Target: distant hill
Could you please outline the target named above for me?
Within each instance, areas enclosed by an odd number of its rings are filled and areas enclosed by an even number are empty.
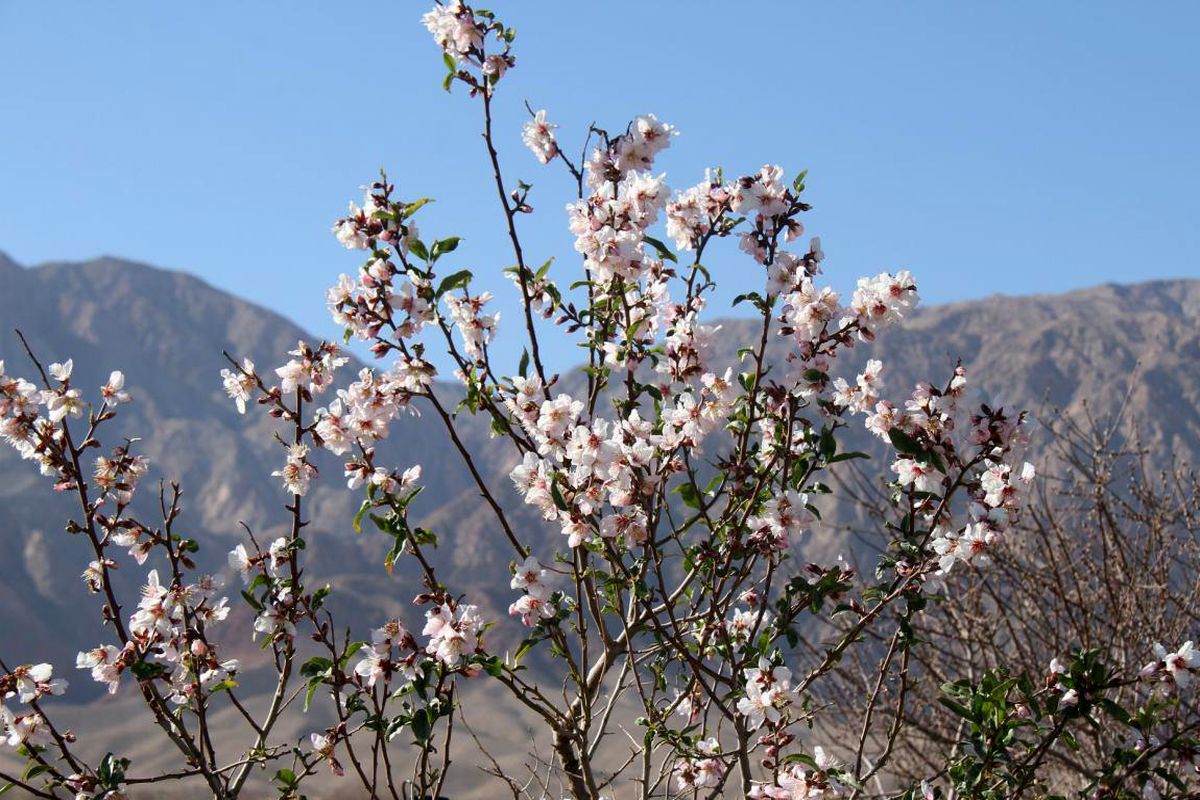
[[[181,481],[185,491],[185,523],[205,546],[202,565],[221,570],[224,553],[241,538],[239,520],[267,537],[282,529],[284,495],[270,475],[282,456],[262,415],[239,416],[221,391],[222,351],[249,356],[263,368],[274,366],[306,333],[279,315],[238,299],[189,275],[113,258],[23,268],[0,253],[0,356],[13,374],[31,371],[12,329],[19,327],[44,360],[75,360],[77,385],[95,388],[116,368],[123,368],[136,402],[126,406],[108,434],[136,436],[159,476]],[[1001,297],[924,309],[874,343],[853,349],[840,368],[848,372],[870,357],[882,358],[889,396],[902,398],[919,379],[943,380],[960,358],[975,388],[1009,406],[1041,410],[1079,407],[1086,398],[1094,415],[1112,414],[1124,400],[1130,381],[1129,412],[1154,450],[1189,459],[1200,447],[1200,281],[1167,281],[1099,287],[1056,296]],[[76,612],[88,600],[78,577],[89,555],[60,529],[71,505],[52,496],[46,482],[6,448],[0,451],[0,650],[15,657],[71,662],[79,636],[96,633],[91,621]],[[507,561],[510,555],[437,419],[428,414],[403,420],[381,450],[388,464],[422,463],[426,488],[419,511],[442,534],[445,581],[468,590],[500,617],[510,600],[506,581],[488,585],[478,567]],[[416,585],[402,568],[389,578],[379,566],[384,547],[378,536],[353,534],[350,526],[359,498],[343,489],[338,462],[328,459],[313,495],[312,563],[337,585],[344,607],[379,618],[407,606]],[[528,527],[539,527],[516,501],[505,475],[512,457],[501,441],[489,438],[486,422],[463,417],[459,423],[493,489]],[[755,337],[751,320],[729,319],[718,341],[718,361],[736,360],[736,344]],[[142,504],[152,500],[152,482],[143,483]]]
[[[111,258],[24,268],[0,254],[0,355],[16,375],[31,371],[11,329],[20,328],[44,360],[75,359],[77,385],[97,388],[112,369],[123,369],[136,402],[123,408],[108,435],[138,436],[159,477],[181,480],[186,493],[184,522],[203,544],[202,566],[221,570],[225,552],[241,539],[240,520],[269,537],[285,524],[284,495],[270,474],[282,457],[261,414],[239,415],[223,395],[218,377],[225,351],[248,356],[265,369],[278,364],[298,339],[313,339],[283,317],[216,289],[193,276]],[[1191,459],[1200,449],[1200,281],[1162,281],[1123,286],[1108,285],[1057,296],[1007,297],[922,309],[906,324],[847,354],[846,372],[870,357],[882,358],[888,395],[901,399],[919,379],[942,381],[960,357],[976,390],[1007,405],[1048,413],[1057,408],[1078,408],[1086,400],[1099,417],[1113,413],[1126,399],[1146,443],[1176,458]],[[8,558],[0,559],[0,651],[14,658],[72,663],[76,646],[97,636],[94,619],[77,612],[89,600],[78,577],[89,556],[61,527],[72,506],[63,498],[53,498],[45,481],[6,448],[0,450],[0,532]],[[471,587],[492,617],[504,617],[510,593],[501,572],[489,571],[497,585],[480,584],[481,565],[505,563],[511,555],[435,416],[405,418],[380,450],[388,464],[422,463],[426,488],[419,511],[443,539],[440,570],[449,585]],[[360,498],[343,489],[337,460],[328,458],[310,501],[312,564],[335,584],[342,609],[368,620],[399,612],[414,617],[409,602],[418,584],[404,565],[391,577],[379,567],[385,543],[372,534],[354,535],[349,525]],[[485,421],[464,417],[458,423],[492,488],[530,530],[540,525],[517,502],[506,475],[512,454],[488,435]],[[751,320],[725,320],[716,358],[733,362],[737,343],[754,339]],[[845,546],[831,530],[815,536],[813,545],[839,549]],[[141,503],[152,502],[153,482],[144,482]]]
[[[248,356],[267,371],[300,339],[313,339],[283,317],[215,289],[193,276],[111,258],[25,268],[0,255],[0,355],[12,375],[32,373],[12,329],[20,327],[43,360],[75,359],[77,386],[92,390],[119,367],[136,402],[122,408],[105,441],[136,435],[155,468],[139,495],[143,510],[152,507],[154,478],[178,479],[185,489],[183,526],[202,543],[201,567],[225,571],[225,554],[241,537],[240,520],[268,539],[284,530],[286,497],[270,474],[282,459],[269,422],[257,414],[238,415],[221,390],[222,351]],[[1200,281],[1162,281],[1123,286],[1108,285],[1057,296],[1003,297],[922,309],[901,327],[844,355],[838,372],[849,373],[870,357],[884,360],[887,397],[902,401],[918,380],[944,381],[958,359],[966,365],[974,392],[1048,417],[1063,408],[1107,417],[1125,405],[1145,444],[1164,459],[1194,460],[1200,449]],[[0,451],[0,653],[10,662],[52,661],[74,684],[69,699],[79,702],[98,696],[98,689],[72,669],[76,649],[102,640],[95,603],[78,579],[90,555],[62,526],[74,509],[68,498],[53,496],[48,483],[5,446]],[[502,624],[490,635],[493,643],[515,642],[516,631],[505,615],[511,595],[503,568],[512,555],[436,417],[429,415],[403,419],[379,451],[387,464],[423,464],[425,486],[417,512],[444,542],[437,554],[439,574]],[[350,523],[360,498],[344,489],[336,458],[320,461],[324,475],[310,495],[310,578],[332,581],[339,615],[363,629],[395,613],[417,625],[420,611],[410,605],[419,579],[403,559],[390,577],[380,566],[387,544],[373,534],[354,535]],[[541,542],[536,552],[548,558],[561,539],[518,503],[506,474],[514,456],[502,441],[491,439],[486,421],[464,417],[457,422],[492,490],[512,511],[515,524]],[[849,538],[846,527],[863,527],[854,514],[842,514],[806,538],[804,557],[871,548],[870,537]],[[481,734],[510,760],[515,711],[473,683],[470,692],[485,695],[496,713],[481,720]],[[734,363],[738,344],[757,338],[754,321],[730,319],[717,339],[717,361]],[[77,730],[88,734],[97,716],[78,706],[69,711]],[[136,749],[144,769],[163,756],[150,739]],[[856,431],[853,446],[880,452],[869,436]],[[140,572],[126,564],[120,572],[131,592]],[[291,718],[286,725],[300,737],[314,722]],[[122,709],[134,703],[133,696],[96,700]],[[126,722],[118,735],[140,741],[137,726]],[[476,796],[470,776],[455,796]],[[346,366],[347,379],[361,364]]]
[[[272,423],[254,410],[241,417],[222,392],[219,370],[226,365],[222,351],[248,356],[266,370],[281,363],[299,339],[313,339],[281,316],[233,297],[189,275],[109,258],[77,264],[54,263],[26,269],[0,257],[0,355],[11,374],[32,375],[33,369],[12,330],[19,327],[43,361],[75,359],[75,385],[94,393],[112,369],[123,369],[135,402],[123,407],[103,438],[109,446],[124,436],[139,437],[138,450],[149,457],[154,471],[142,485],[137,504],[153,510],[157,477],[181,481],[185,494],[183,523],[202,544],[201,567],[224,569],[226,552],[242,539],[241,520],[268,540],[284,530],[286,495],[270,475],[282,459],[282,449],[271,437]],[[48,482],[7,447],[0,449],[0,532],[7,557],[0,559],[0,651],[25,661],[45,659],[72,666],[77,645],[98,637],[97,617],[78,610],[98,608],[78,578],[90,558],[79,541],[63,533],[63,522],[74,509],[68,498],[54,497]],[[401,570],[391,578],[380,567],[385,548],[379,536],[353,534],[350,524],[361,498],[345,490],[336,458],[320,461],[325,476],[311,494],[311,563],[325,567],[323,577],[351,588],[338,594],[343,610],[377,621],[407,605],[414,591]],[[392,439],[381,448],[390,464],[423,463],[428,513],[436,511],[434,498],[469,510],[473,501],[462,499],[469,477],[448,451],[449,441],[433,420],[415,417],[401,421]],[[468,419],[462,423],[473,438],[480,423]]]

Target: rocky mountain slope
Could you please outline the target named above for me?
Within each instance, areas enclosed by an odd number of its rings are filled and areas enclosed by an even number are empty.
[[[282,459],[269,422],[254,414],[239,416],[220,388],[223,351],[247,356],[266,369],[307,334],[278,315],[214,289],[195,277],[110,258],[25,268],[0,255],[0,357],[13,375],[32,371],[12,330],[19,327],[44,361],[75,358],[77,386],[98,387],[112,369],[124,369],[134,399],[108,431],[107,442],[133,436],[154,466],[153,478],[178,479],[185,489],[183,525],[203,544],[201,566],[222,571],[225,553],[241,538],[240,520],[267,539],[283,529],[285,495],[270,474]],[[1138,423],[1141,440],[1164,458],[1191,460],[1200,450],[1200,281],[1166,281],[1123,286],[1108,285],[1059,296],[1008,297],[923,309],[903,326],[849,354],[846,373],[872,356],[885,362],[886,395],[901,401],[919,379],[943,382],[959,358],[967,368],[974,392],[1049,419],[1064,408],[1105,417],[1122,408]],[[97,605],[78,578],[90,557],[79,541],[62,531],[73,506],[6,446],[0,450],[0,650],[9,662],[51,661],[74,683],[69,702],[87,702],[98,690],[71,670],[77,648],[101,640]],[[380,450],[387,464],[423,464],[422,522],[441,534],[438,571],[451,586],[473,588],[472,597],[491,619],[503,619],[511,594],[501,569],[511,554],[437,419],[430,415],[404,419]],[[309,499],[312,576],[334,584],[338,613],[364,628],[395,613],[415,623],[418,612],[409,604],[420,583],[403,561],[392,576],[380,566],[387,545],[379,536],[353,533],[351,523],[359,498],[341,485],[339,464],[329,458]],[[512,456],[479,419],[460,418],[461,436],[480,457],[481,472],[524,531],[541,525],[517,502],[506,475]],[[753,322],[724,320],[715,358],[732,363],[738,343],[757,339]],[[809,537],[807,546],[826,553],[865,546],[833,523]],[[84,731],[94,715],[79,706],[68,712]],[[499,742],[512,732],[501,720],[487,719]],[[152,481],[143,482],[143,509],[154,502]],[[492,636],[511,639],[514,629],[503,623]],[[125,568],[128,591],[140,574]],[[134,698],[99,699],[125,707]],[[873,447],[861,433],[856,446]]]
[[[16,375],[31,371],[12,329],[20,328],[43,360],[75,359],[77,385],[96,388],[115,367],[123,369],[136,402],[124,408],[107,437],[137,436],[158,477],[180,480],[186,493],[184,522],[205,546],[203,564],[218,570],[228,549],[241,538],[240,520],[265,537],[284,525],[283,494],[270,474],[281,458],[262,415],[239,416],[219,387],[224,351],[248,356],[263,367],[280,363],[282,354],[308,335],[280,316],[214,289],[195,277],[110,258],[76,264],[54,263],[25,269],[0,254],[0,357]],[[1086,403],[1101,417],[1128,403],[1128,412],[1155,451],[1185,458],[1200,451],[1200,281],[1166,281],[1124,286],[1109,285],[1059,296],[1003,297],[920,310],[907,324],[850,353],[850,362],[882,358],[888,396],[902,399],[919,379],[941,382],[961,357],[976,392],[1045,415]],[[62,532],[69,499],[53,497],[45,481],[6,448],[0,450],[0,531],[7,556],[0,561],[0,651],[22,661],[49,659],[69,664],[78,641],[96,637],[94,621],[76,611],[91,602],[77,577],[89,559],[79,543]],[[429,415],[404,419],[382,449],[388,464],[422,463],[426,487],[419,511],[441,535],[444,580],[477,586],[487,611],[501,617],[509,599],[506,586],[478,586],[478,566],[505,562],[510,556],[437,418]],[[337,461],[329,460],[311,498],[313,563],[335,584],[344,610],[378,619],[405,608],[418,586],[403,569],[388,577],[379,566],[385,547],[379,537],[353,534],[350,523],[360,498],[342,488]],[[467,445],[483,455],[479,466],[498,496],[512,504],[522,525],[538,525],[516,503],[505,475],[511,456],[480,421],[465,417],[458,421]],[[733,362],[735,343],[757,338],[750,320],[724,320],[716,359]]]

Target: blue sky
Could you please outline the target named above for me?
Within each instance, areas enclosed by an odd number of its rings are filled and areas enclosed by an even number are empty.
[[[856,276],[905,267],[916,273],[926,302],[938,303],[1004,293],[1055,292],[1104,282],[1200,276],[1200,102],[1200,59],[1194,51],[1200,8],[1196,3],[712,2],[499,3],[490,3],[517,32],[518,67],[502,82],[497,123],[506,176],[531,181],[536,214],[522,220],[532,263],[557,255],[556,274],[565,277],[576,264],[562,209],[571,190],[560,170],[545,170],[519,143],[524,99],[548,112],[573,150],[590,121],[617,130],[633,115],[651,111],[682,131],[658,164],[674,187],[693,184],[709,164],[740,174],[769,161],[810,170],[808,231],[822,236],[829,282],[844,290]],[[112,254],[195,273],[220,287],[278,310],[321,336],[336,335],[323,309],[323,289],[359,262],[329,235],[329,225],[383,166],[409,197],[437,197],[421,220],[426,238],[456,234],[465,238],[450,267],[469,267],[498,289],[505,320],[515,323],[518,310],[498,270],[512,263],[481,148],[478,104],[441,91],[442,61],[419,20],[425,3],[99,3],[70,0],[49,4],[0,1],[0,248],[24,263]],[[717,278],[730,286],[710,307],[723,314],[731,296],[762,277],[730,248],[709,260]],[[549,345],[552,359],[564,366],[578,357],[562,336]]]

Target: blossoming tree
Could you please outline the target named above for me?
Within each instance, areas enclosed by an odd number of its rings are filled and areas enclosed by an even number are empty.
[[[924,646],[911,623],[932,598],[949,602],[1009,531],[1034,472],[1020,454],[1027,441],[1023,414],[966,402],[962,367],[896,400],[886,399],[878,360],[858,374],[840,374],[839,354],[868,344],[916,307],[917,286],[908,271],[863,278],[848,299],[819,283],[824,256],[817,238],[804,245],[805,180],[773,165],[734,179],[712,169],[695,185],[673,192],[654,168],[676,131],[647,113],[618,130],[582,131],[581,158],[569,157],[545,111],[532,112],[522,139],[545,168],[565,168],[578,191],[566,211],[580,265],[570,280],[528,256],[520,234],[531,186],[508,179],[497,149],[492,116],[513,58],[514,32],[489,12],[454,1],[423,17],[447,65],[444,84],[481,108],[485,152],[515,264],[507,270],[524,312],[505,334],[524,337],[526,355],[514,366],[491,356],[501,322],[468,270],[448,268],[459,239],[423,237],[415,222],[426,200],[402,196],[384,175],[333,229],[338,240],[365,260],[327,293],[332,318],[381,362],[339,383],[346,357],[336,343],[300,344],[276,370],[231,357],[223,385],[241,413],[255,408],[277,420],[290,530],[271,542],[252,533],[228,556],[230,585],[195,570],[197,543],[176,533],[180,491],[164,487],[154,520],[137,515],[130,504],[147,464],[130,441],[104,451],[99,436],[129,395],[118,371],[89,403],[66,362],[43,368],[32,351],[33,379],[0,376],[3,436],[80,506],[69,526],[94,558],[82,579],[100,598],[103,635],[80,651],[76,666],[113,692],[131,684],[179,760],[178,770],[148,775],[118,752],[91,764],[54,719],[52,698],[67,689],[51,665],[0,662],[3,735],[28,766],[2,780],[37,797],[120,798],[144,785],[191,780],[219,799],[240,797],[257,767],[269,767],[278,796],[297,799],[314,773],[330,770],[374,797],[436,798],[447,780],[462,682],[491,681],[537,719],[551,754],[531,776],[497,775],[514,797],[702,797],[803,798],[875,796],[996,798],[1038,794],[1044,754],[1087,724],[1175,726],[1157,738],[1159,752],[1193,753],[1195,726],[1169,712],[1200,662],[1190,642],[1172,652],[1163,647],[1139,676],[1115,673],[1091,652],[1064,653],[1044,683],[1000,672],[952,685],[945,713],[959,715],[962,744],[947,748],[925,783],[901,785],[887,768],[904,723],[910,653]],[[410,524],[409,507],[421,488],[420,465],[383,463],[375,448],[397,418],[420,408],[445,428],[511,551],[511,614],[528,629],[519,648],[494,649],[471,586],[447,586],[437,574],[439,533]],[[387,563],[411,558],[424,576],[413,618],[381,620],[368,631],[339,627],[327,605],[329,590],[306,582],[304,497],[318,474],[311,458],[318,449],[342,456],[348,489],[364,495],[355,528],[368,520],[394,542]],[[797,545],[817,522],[827,472],[862,455],[840,445],[849,425],[863,425],[891,450],[887,544],[869,578],[849,564],[798,564]],[[714,328],[701,321],[715,282],[704,261],[720,239],[736,239],[755,286],[735,303],[752,310],[760,332],[732,364],[712,364]],[[239,668],[214,635],[230,617],[229,592],[239,589],[278,679],[261,710],[242,701]],[[1189,792],[1185,771],[1130,749],[1093,766],[1086,797]],[[821,684],[851,649],[873,663],[874,682],[857,717],[822,702]],[[456,427],[462,414],[484,416],[512,460],[511,486],[488,483]],[[551,373],[538,341],[550,329],[578,337],[587,354],[586,368],[567,376]],[[335,723],[298,742],[275,733],[282,715],[325,702]],[[253,744],[235,751],[211,733],[213,713],[230,708],[244,722]],[[512,508],[523,502],[560,533],[553,548],[512,522]],[[148,570],[139,598],[119,598],[110,571],[129,559]],[[442,352],[457,388],[441,380],[429,348]],[[1141,685],[1118,706],[1105,692]],[[618,719],[632,707],[636,733]],[[772,369],[767,346],[785,353]],[[548,666],[525,667],[530,652]]]

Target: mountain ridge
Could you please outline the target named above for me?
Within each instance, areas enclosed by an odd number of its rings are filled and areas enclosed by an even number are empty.
[[[112,258],[22,267],[0,251],[0,358],[11,375],[33,372],[11,328],[20,327],[44,362],[74,357],[76,385],[91,395],[113,369],[124,369],[134,402],[121,407],[105,442],[136,434],[153,467],[135,502],[152,508],[155,478],[178,479],[184,487],[182,530],[201,542],[200,567],[223,573],[235,610],[227,629],[239,635],[228,652],[250,665],[262,655],[241,637],[251,613],[237,601],[238,582],[225,566],[225,553],[244,536],[238,522],[245,521],[262,541],[284,532],[286,495],[270,473],[283,461],[273,422],[251,409],[241,417],[221,389],[222,351],[249,356],[267,373],[307,332],[285,317],[212,285],[192,273]],[[870,357],[883,360],[884,396],[901,403],[919,380],[942,382],[961,358],[976,399],[1000,397],[1049,421],[1060,410],[1087,408],[1098,417],[1125,412],[1138,423],[1142,444],[1161,456],[1196,462],[1200,439],[1200,280],[1182,279],[1091,287],[1057,295],[1002,296],[920,308],[905,323],[839,356],[835,371],[849,376]],[[72,668],[76,651],[106,640],[97,603],[79,580],[90,550],[61,529],[74,507],[6,445],[0,448],[0,544],[8,557],[0,560],[0,654],[11,663],[50,661],[73,686],[54,708],[100,757],[112,736],[124,743],[143,772],[175,763],[135,713],[138,699],[129,686],[112,698]],[[382,462],[401,467],[421,462],[426,490],[416,501],[417,522],[437,532],[443,545],[431,554],[441,579],[501,624],[488,633],[488,650],[505,652],[522,630],[506,616],[512,596],[504,566],[513,556],[434,414],[397,420],[392,435],[377,447]],[[330,581],[336,619],[353,622],[358,634],[394,615],[419,631],[421,610],[411,605],[421,579],[403,558],[390,576],[382,567],[385,537],[350,530],[360,497],[343,487],[338,460],[320,453],[321,476],[307,497],[310,582]],[[457,422],[486,482],[543,561],[562,545],[562,537],[520,503],[506,475],[513,453],[491,437],[487,420],[462,415]],[[850,509],[801,538],[796,563],[827,560],[841,553],[864,560],[881,540],[870,519]],[[487,705],[480,734],[508,768],[520,770],[525,749],[511,746],[522,728],[520,708],[482,682],[471,681],[464,702]],[[736,363],[736,349],[760,323],[750,318],[707,319],[725,327],[711,354],[714,364]],[[119,553],[118,590],[131,598],[144,572]],[[282,721],[280,730],[298,740],[325,722],[295,712]],[[854,425],[843,444],[882,457],[882,444]],[[467,777],[449,791],[454,797],[491,798],[494,788]],[[263,690],[264,671],[248,668],[241,677],[247,696]],[[864,463],[873,478],[888,478],[886,460]],[[767,356],[776,365],[786,343],[774,340]],[[343,384],[361,364],[355,359],[339,377]],[[234,731],[236,718],[219,723]],[[1042,446],[1036,432],[1033,459]]]
[[[123,407],[108,436],[137,435],[159,478],[180,480],[185,490],[185,521],[204,544],[202,567],[222,570],[225,552],[241,539],[240,520],[265,537],[282,526],[284,494],[270,474],[282,459],[270,421],[252,412],[241,418],[221,390],[222,351],[248,356],[267,371],[307,332],[283,316],[222,290],[191,273],[108,257],[85,262],[52,262],[25,268],[0,253],[7,291],[0,295],[0,354],[11,374],[28,374],[27,360],[10,330],[20,326],[43,361],[75,358],[77,386],[93,392],[113,369],[123,369],[136,402]],[[851,374],[869,357],[884,360],[885,395],[901,402],[919,379],[940,382],[962,357],[971,382],[981,394],[1036,408],[1070,408],[1089,397],[1098,412],[1115,412],[1131,379],[1133,404],[1150,445],[1191,459],[1200,447],[1200,281],[1183,279],[1133,284],[1107,284],[1057,295],[1006,296],[921,308],[904,324],[838,358],[838,373]],[[60,532],[71,506],[52,496],[45,481],[7,447],[0,449],[0,536],[11,536],[9,551],[20,555],[0,565],[0,653],[22,644],[20,660],[72,660],[81,636],[96,637],[95,619],[68,612],[90,601],[77,577],[88,561],[76,541]],[[415,512],[443,533],[442,578],[450,586],[472,586],[483,563],[503,564],[512,557],[434,415],[401,419],[379,449],[385,463],[401,467],[422,463],[426,487]],[[342,487],[338,460],[325,457],[311,499],[314,563],[323,564],[350,613],[379,621],[398,612],[411,621],[418,612],[408,605],[418,578],[402,566],[389,578],[380,566],[387,543],[381,537],[349,531],[360,498]],[[488,484],[517,524],[532,531],[539,554],[547,557],[560,540],[518,501],[506,475],[513,456],[490,436],[488,421],[463,415],[456,421]],[[726,326],[712,356],[715,363],[736,363],[736,347],[755,320],[728,318],[708,320]],[[505,619],[510,592],[498,569],[493,584],[480,585],[477,599],[492,618]],[[812,539],[814,549],[837,546],[839,528],[832,525]],[[869,449],[876,443],[855,429],[848,444]],[[771,358],[778,358],[783,344],[775,341]],[[348,364],[343,380],[361,365]]]

